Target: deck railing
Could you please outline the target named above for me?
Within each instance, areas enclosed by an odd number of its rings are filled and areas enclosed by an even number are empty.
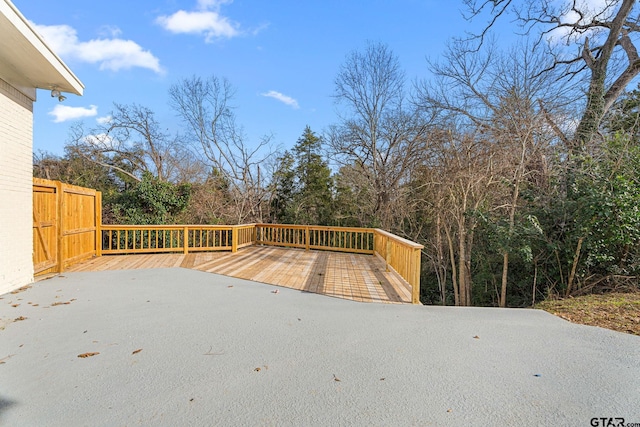
[[[231,226],[223,225],[219,226],[205,225],[155,225],[151,226],[139,225],[103,225],[101,239],[102,245],[101,254],[126,254],[147,253],[180,252],[186,253],[200,251],[235,251],[240,248],[254,244],[254,223],[245,225]]]
[[[392,268],[412,286],[412,302],[415,304],[419,303],[420,291],[419,293],[421,266],[421,252],[424,246],[379,229],[375,229],[374,240],[375,253],[386,261],[387,270]]]
[[[376,255],[385,261],[387,271],[393,269],[411,286],[413,303],[419,304],[421,252],[423,246],[379,229],[347,227],[331,227],[307,225],[257,224],[233,225],[164,225],[160,226],[126,225],[103,225],[100,232],[102,245],[97,254],[122,254],[180,252],[186,253],[200,251],[230,251],[235,252],[240,248],[252,245],[274,246]]]
[[[327,250],[353,253],[374,254],[374,229],[346,227],[340,227],[270,224],[256,224],[256,244],[287,247],[321,250]]]

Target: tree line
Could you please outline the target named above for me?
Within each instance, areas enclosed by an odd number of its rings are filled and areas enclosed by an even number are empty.
[[[306,126],[290,151],[275,150],[270,137],[248,142],[233,111],[234,88],[227,79],[217,76],[184,78],[172,86],[167,97],[182,121],[181,133],[168,134],[147,106],[115,104],[109,121],[87,130],[81,123],[73,127],[62,158],[39,152],[34,159],[34,175],[99,189],[103,192],[105,222],[137,224],[179,223],[224,224],[259,222],[379,227],[423,244],[422,302],[437,304],[504,306],[529,306],[539,299],[637,287],[640,270],[640,203],[639,90],[627,90],[640,71],[640,60],[634,43],[640,17],[635,0],[606,1],[599,10],[578,2],[489,0],[463,0],[471,19],[487,18],[486,28],[478,34],[451,41],[442,57],[427,62],[431,77],[409,82],[395,53],[384,43],[372,43],[347,55],[334,80],[334,96],[338,112],[335,123],[319,133]],[[511,14],[528,35],[510,49],[500,48],[491,38],[492,25]]]

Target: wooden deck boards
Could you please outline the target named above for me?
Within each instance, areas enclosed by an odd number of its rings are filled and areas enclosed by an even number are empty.
[[[376,256],[270,247],[253,246],[242,249],[235,253],[223,252],[215,252],[179,254],[125,255],[101,256],[72,266],[66,271],[94,271],[182,267],[275,285],[330,296],[364,302],[395,303],[411,303],[411,293],[409,285],[394,272],[386,272],[384,262]]]

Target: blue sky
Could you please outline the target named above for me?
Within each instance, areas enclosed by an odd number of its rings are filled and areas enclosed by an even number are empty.
[[[453,0],[370,0],[364,1],[266,0],[139,0],[100,2],[80,0],[12,0],[18,9],[33,23],[49,43],[86,86],[84,97],[69,95],[63,104],[50,97],[49,91],[39,90],[34,109],[34,149],[62,154],[70,125],[82,119],[89,128],[109,115],[114,102],[125,104],[137,103],[151,108],[164,126],[175,131],[179,122],[168,105],[168,88],[183,77],[215,75],[228,78],[237,91],[235,103],[238,122],[244,126],[250,146],[264,134],[273,134],[274,142],[284,148],[292,147],[308,124],[318,134],[337,120],[332,96],[334,78],[349,51],[365,48],[367,40],[386,43],[399,58],[409,79],[429,77],[425,57],[437,57],[444,51],[446,40],[472,29],[461,15],[462,2]]]

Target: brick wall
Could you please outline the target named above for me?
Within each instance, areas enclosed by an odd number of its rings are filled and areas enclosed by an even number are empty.
[[[0,78],[0,295],[33,281],[33,268],[32,253],[33,249],[32,214],[32,161],[33,127],[33,105],[32,100]]]

